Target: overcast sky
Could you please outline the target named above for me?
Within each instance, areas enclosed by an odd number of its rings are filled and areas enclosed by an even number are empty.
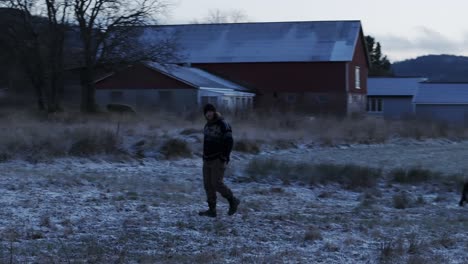
[[[172,0],[174,4],[167,19],[166,23],[188,23],[196,19],[200,20],[207,16],[209,10],[217,9],[224,10],[242,10],[249,18],[250,22],[287,21],[342,20],[362,20],[365,35],[374,35],[382,44],[384,53],[388,55],[391,60],[395,61],[427,54],[445,54],[468,55],[468,0],[330,0]]]

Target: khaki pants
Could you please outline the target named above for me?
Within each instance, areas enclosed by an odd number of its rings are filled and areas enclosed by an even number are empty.
[[[216,192],[218,192],[225,198],[230,201],[233,197],[232,191],[224,184],[223,180],[226,167],[226,163],[218,159],[210,161],[204,161],[203,166],[203,170],[204,188],[206,192],[207,197],[207,201],[210,207],[216,207],[216,202],[217,196]]]

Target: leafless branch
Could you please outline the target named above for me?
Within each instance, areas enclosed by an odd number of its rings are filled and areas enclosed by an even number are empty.
[[[234,23],[247,22],[250,20],[249,19],[246,13],[242,10],[236,9],[224,11],[220,9],[213,9],[208,12],[207,16],[203,19],[202,19],[201,23]],[[196,20],[195,22],[197,23],[200,21]]]
[[[115,0],[73,0],[74,11],[76,20],[79,26],[83,49],[82,57],[84,64],[82,75],[83,90],[82,97],[82,111],[93,111],[95,103],[94,94],[95,92],[94,83],[95,74],[97,65],[115,66],[128,64],[142,60],[157,59],[163,57],[167,57],[169,53],[174,52],[174,48],[164,48],[160,45],[169,44],[163,42],[155,44],[154,50],[147,47],[141,47],[138,42],[139,34],[139,28],[146,25],[155,23],[159,16],[163,14],[167,7],[167,0],[137,0],[133,1]]]

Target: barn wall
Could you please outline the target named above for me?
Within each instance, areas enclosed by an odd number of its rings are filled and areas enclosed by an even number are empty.
[[[384,117],[388,119],[399,119],[404,118],[410,116],[414,113],[414,109],[412,101],[412,97],[390,97],[388,98],[384,98],[383,101],[383,107]]]
[[[366,55],[366,49],[362,35],[359,36],[356,47],[352,61],[347,65],[348,75],[347,82],[348,80],[348,90],[349,94],[347,102],[347,114],[360,113],[365,113],[366,107],[367,82],[368,74],[368,63]],[[359,88],[357,88],[356,83],[356,68],[359,67]]]
[[[203,64],[194,64],[193,66],[198,67],[224,78],[230,80],[257,91],[257,95],[255,99],[255,107],[263,109],[272,109],[302,111],[313,113],[327,113],[342,114],[346,113],[346,63],[332,63],[326,62],[324,63],[247,63]]]
[[[258,98],[257,103],[261,108],[281,110],[282,111],[293,111],[311,114],[331,114],[329,113],[344,115],[346,112],[346,93],[328,93],[324,92],[320,93],[308,92],[301,92],[297,93],[291,92],[283,92],[281,93],[264,93]]]
[[[347,98],[347,113],[348,115],[357,114],[365,114],[367,98],[365,94],[359,93],[348,93]]]
[[[96,95],[96,101],[101,108],[105,109],[106,105],[110,103],[120,103],[129,105],[138,111],[147,110],[163,109],[176,110],[190,110],[197,107],[198,95],[198,90],[190,89],[160,89],[156,90],[140,89],[133,89],[129,89],[97,90]],[[122,99],[118,100],[112,100],[112,92],[122,92]],[[161,92],[169,92],[169,97],[161,98]]]
[[[452,124],[464,125],[468,125],[468,105],[423,105],[417,104],[419,105],[415,105],[415,112],[417,117],[437,121],[441,121],[446,122]]]
[[[199,97],[198,101],[200,106],[201,106],[207,103],[211,103],[215,105],[219,110],[226,111],[243,111],[247,110],[252,109],[254,97],[250,96],[225,95],[221,93],[212,91],[204,90],[199,90]],[[204,101],[202,97],[211,97],[209,101]]]
[[[344,63],[286,63],[235,63],[213,64],[193,64],[194,67],[199,67],[221,77],[225,78],[260,92],[344,92],[346,83]]]
[[[367,60],[364,42],[361,36],[358,40],[353,58],[353,60],[349,63],[348,72],[348,85],[349,89],[348,89],[350,93],[354,93],[367,94],[367,83],[369,68]],[[360,67],[360,89],[356,89],[356,85],[355,71],[356,67]]]
[[[187,84],[162,74],[143,65],[139,64],[134,66],[129,67],[110,76],[96,83],[96,100],[99,106],[103,108],[111,102],[127,104],[133,107],[137,110],[156,109],[161,108],[175,110],[188,110],[198,106],[198,89]],[[119,92],[123,95],[120,100],[112,100],[112,92]]]
[[[409,118],[414,116],[414,107],[411,96],[369,96],[367,100],[373,99],[373,98],[382,100],[382,113],[374,112],[368,112],[369,115],[376,116],[381,116],[387,119],[404,119]]]

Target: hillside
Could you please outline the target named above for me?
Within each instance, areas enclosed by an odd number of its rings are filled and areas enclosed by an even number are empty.
[[[429,78],[430,81],[439,81],[462,82],[468,82],[468,57],[448,55],[429,55],[394,63],[392,66],[395,76],[421,76]]]

